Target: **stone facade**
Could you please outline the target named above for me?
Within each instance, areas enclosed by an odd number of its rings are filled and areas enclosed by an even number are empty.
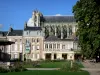
[[[75,33],[77,29],[77,24],[73,16],[47,16],[41,15],[43,14],[38,11],[37,10],[32,13],[32,18],[29,19],[24,25],[24,29],[22,30],[15,30],[12,28],[10,28],[7,35],[6,36],[9,41],[13,41],[16,43],[11,45],[7,48],[8,55],[9,54],[11,54],[11,59],[13,59],[20,58],[21,60],[28,59],[33,61],[41,59],[47,60],[46,59],[54,60],[57,59],[74,60],[74,54],[75,54],[74,50],[77,50],[78,43],[77,45]]]
[[[50,60],[59,59],[63,59],[74,60],[74,56],[73,45],[73,41],[71,40],[67,40],[69,41],[45,41],[44,44],[44,52],[43,50],[44,55],[44,59],[52,59]]]

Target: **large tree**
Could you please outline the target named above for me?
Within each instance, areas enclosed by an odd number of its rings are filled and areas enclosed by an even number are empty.
[[[95,57],[99,55],[100,57],[100,0],[78,0],[76,4],[75,6],[74,4],[73,11],[76,21],[78,24],[77,36],[79,37],[79,43],[81,47],[83,55],[89,58],[91,58]]]

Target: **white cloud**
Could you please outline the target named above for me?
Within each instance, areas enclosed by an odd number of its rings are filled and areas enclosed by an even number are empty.
[[[54,16],[61,16],[61,14],[57,14]]]

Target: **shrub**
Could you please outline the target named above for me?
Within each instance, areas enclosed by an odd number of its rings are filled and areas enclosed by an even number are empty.
[[[10,72],[15,72],[13,71],[17,72],[22,71],[26,71],[28,69],[26,69],[21,65],[23,64],[19,62],[15,62],[13,66],[9,66]]]
[[[62,65],[61,70],[64,71],[70,71],[71,69],[70,64],[71,63],[67,62],[66,63]]]
[[[72,65],[71,71],[79,71],[80,69],[79,65],[77,64],[79,63],[73,62],[73,67]]]
[[[9,70],[4,68],[0,67],[0,73],[5,73],[9,72]]]
[[[80,68],[78,64],[79,63],[73,62],[71,67],[71,62],[66,62],[66,63],[62,65],[61,70],[64,71],[80,71]]]

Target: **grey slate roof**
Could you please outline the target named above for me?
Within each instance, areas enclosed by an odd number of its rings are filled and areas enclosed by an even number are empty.
[[[76,22],[75,18],[73,17],[75,16],[44,16],[44,21],[47,22]]]
[[[44,40],[47,41],[59,41],[60,39],[53,35],[52,35],[48,37]]]
[[[47,41],[74,41],[74,39],[61,39],[53,35],[52,35],[48,37],[44,40]]]
[[[8,36],[22,36],[23,34],[23,30],[11,30],[13,31],[9,32]]]
[[[35,31],[38,30],[42,30],[42,28],[40,27],[30,27],[26,26],[28,27],[24,28],[24,30],[31,30]]]

